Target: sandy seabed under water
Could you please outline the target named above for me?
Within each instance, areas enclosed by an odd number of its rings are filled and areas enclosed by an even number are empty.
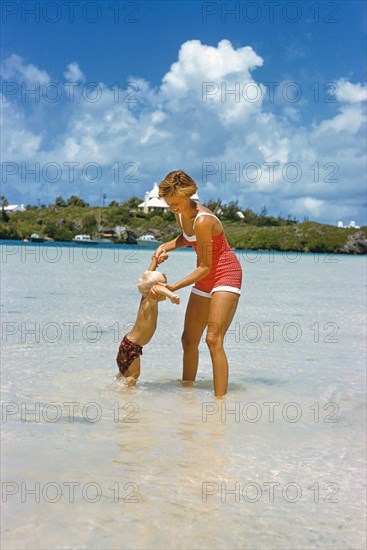
[[[200,366],[196,386],[184,389],[180,384],[182,354],[180,340],[189,289],[180,290],[181,306],[165,302],[159,305],[158,331],[143,351],[141,378],[134,389],[115,382],[117,345],[135,319],[139,298],[135,283],[149,263],[151,251],[135,249],[102,249],[100,256],[93,250],[60,247],[59,258],[32,245],[26,254],[21,246],[12,254],[2,254],[2,548],[13,549],[356,549],[365,548],[365,318],[366,258],[341,255],[284,254],[237,252],[244,270],[244,288],[236,315],[225,342],[230,366],[229,392],[224,400],[214,400],[210,357],[204,341],[200,345]],[[191,251],[176,251],[162,267],[169,281],[175,282],[194,269],[195,257]],[[2,244],[2,253],[9,251],[10,244]]]

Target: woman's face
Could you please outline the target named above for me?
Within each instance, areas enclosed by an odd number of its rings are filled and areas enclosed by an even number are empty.
[[[164,199],[168,205],[171,210],[176,214],[182,213],[187,207],[188,201],[188,199],[184,197],[178,197],[174,195],[171,196]]]

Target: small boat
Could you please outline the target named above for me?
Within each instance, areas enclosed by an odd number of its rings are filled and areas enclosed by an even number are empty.
[[[113,240],[111,239],[105,238],[101,238],[97,237],[92,239],[90,235],[86,234],[79,234],[81,235],[76,235],[71,241],[77,244],[88,245],[93,245],[114,244]]]
[[[139,246],[150,247],[156,247],[162,244],[163,244],[163,242],[159,240],[155,239],[155,237],[151,234],[146,234],[136,239],[137,243]]]
[[[30,238],[31,242],[44,242],[45,240],[46,239],[42,236],[36,233],[32,233],[31,237]]]
[[[72,242],[74,242],[78,244],[96,244],[93,242],[95,241],[91,239],[90,235],[84,234],[79,234],[81,235],[76,235],[72,240]]]

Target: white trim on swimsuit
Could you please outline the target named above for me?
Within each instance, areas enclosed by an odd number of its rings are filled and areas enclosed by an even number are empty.
[[[181,213],[179,213],[179,218],[182,231],[184,238],[190,242],[196,242],[196,236],[195,234],[191,236],[187,235],[184,230],[182,224]],[[214,214],[207,212],[199,212],[196,216],[193,223],[193,229],[194,229],[197,218],[204,215],[215,217],[219,222],[222,225],[219,219]]]
[[[236,294],[241,295],[241,290],[237,288],[228,286],[222,286],[214,287],[210,293],[207,293],[198,289],[197,289],[193,286],[191,290],[191,293],[193,293],[203,297],[210,298],[211,298],[214,292],[222,291],[223,292],[231,292]]]

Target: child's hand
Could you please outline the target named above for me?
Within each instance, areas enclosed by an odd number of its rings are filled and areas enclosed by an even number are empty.
[[[171,302],[177,304],[177,306],[180,302],[180,297],[177,295],[173,295],[171,298]]]
[[[152,256],[152,259],[157,261],[158,264],[162,263],[164,261],[168,258],[168,255],[164,247],[161,244],[155,251]]]
[[[156,257],[158,264],[160,264],[164,262],[168,257],[168,254],[164,251],[157,256],[159,257]]]

